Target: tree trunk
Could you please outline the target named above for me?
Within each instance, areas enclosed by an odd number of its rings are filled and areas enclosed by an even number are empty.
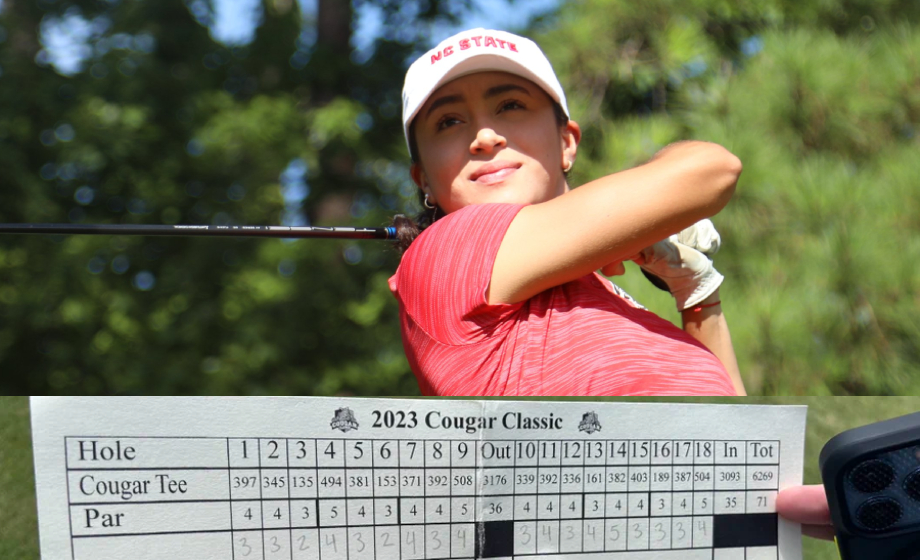
[[[314,103],[321,106],[327,104],[337,95],[347,94],[347,86],[350,70],[350,43],[353,12],[350,0],[319,0],[317,16],[317,41],[312,59],[308,69],[314,81]]]
[[[355,78],[353,65],[350,59],[353,10],[351,0],[318,0],[317,23],[317,41],[309,69],[313,84],[313,102],[315,106],[324,106],[339,96],[350,97]],[[309,215],[310,220],[330,218],[333,214],[327,211],[332,208],[351,206],[352,189],[343,189],[342,185],[355,185],[354,168],[355,155],[352,149],[341,146],[325,146],[320,151],[321,172],[319,177],[314,178],[313,185],[321,199],[319,206],[312,208],[316,214]]]
[[[31,63],[41,47],[38,40],[39,29],[42,13],[33,2],[25,0],[4,0],[3,5],[3,10],[0,14],[0,20],[5,20],[9,22],[15,22],[16,26],[12,28],[8,28],[10,32],[9,42],[16,55]]]
[[[350,0],[319,0],[317,18],[317,45],[321,48],[328,48],[334,52],[341,53],[347,53],[350,49],[351,25],[353,12]]]

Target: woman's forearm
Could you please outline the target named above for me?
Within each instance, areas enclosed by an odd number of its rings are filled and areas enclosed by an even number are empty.
[[[632,258],[645,248],[721,210],[732,196],[742,168],[740,160],[723,147],[707,142],[684,142],[667,148],[646,164],[598,179],[546,201],[522,208],[507,229],[494,263],[488,297],[489,303],[517,303],[552,287],[574,280],[614,262]]]
[[[729,374],[736,392],[742,396],[747,395],[741,378],[726,319],[725,319],[720,304],[710,307],[704,307],[698,311],[694,311],[695,307],[685,310],[681,313],[684,331],[703,344],[718,357]],[[718,289],[698,305],[703,306],[720,301],[719,291]]]

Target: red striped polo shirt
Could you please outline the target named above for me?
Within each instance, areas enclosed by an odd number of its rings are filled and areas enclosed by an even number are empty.
[[[399,302],[403,343],[411,367],[425,395],[583,395],[735,395],[729,375],[716,356],[680,328],[623,298],[609,281],[597,272],[544,291],[520,303],[488,305],[485,295],[490,282],[494,260],[506,230],[522,206],[505,204],[470,205],[437,221],[413,242],[388,284]]]

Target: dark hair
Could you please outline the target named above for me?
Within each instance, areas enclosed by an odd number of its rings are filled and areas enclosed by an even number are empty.
[[[442,209],[437,206],[432,210],[424,206],[424,193],[420,188],[418,194],[419,202],[423,209],[421,213],[416,216],[414,220],[403,214],[394,215],[391,225],[396,228],[397,232],[396,248],[400,254],[404,253],[418,235],[437,220],[445,215]],[[408,140],[411,162],[417,165],[420,161],[413,120],[408,129]],[[568,124],[569,118],[559,103],[553,100],[553,109],[558,127],[563,127]]]

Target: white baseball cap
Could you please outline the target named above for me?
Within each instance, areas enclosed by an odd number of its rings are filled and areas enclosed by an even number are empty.
[[[541,86],[552,99],[559,103],[566,115],[569,116],[564,91],[549,61],[539,47],[531,40],[505,31],[477,28],[459,33],[446,39],[415,61],[407,71],[403,91],[403,115],[404,133],[408,144],[410,124],[430,96],[443,85],[461,76],[484,71],[503,71],[523,77]]]

